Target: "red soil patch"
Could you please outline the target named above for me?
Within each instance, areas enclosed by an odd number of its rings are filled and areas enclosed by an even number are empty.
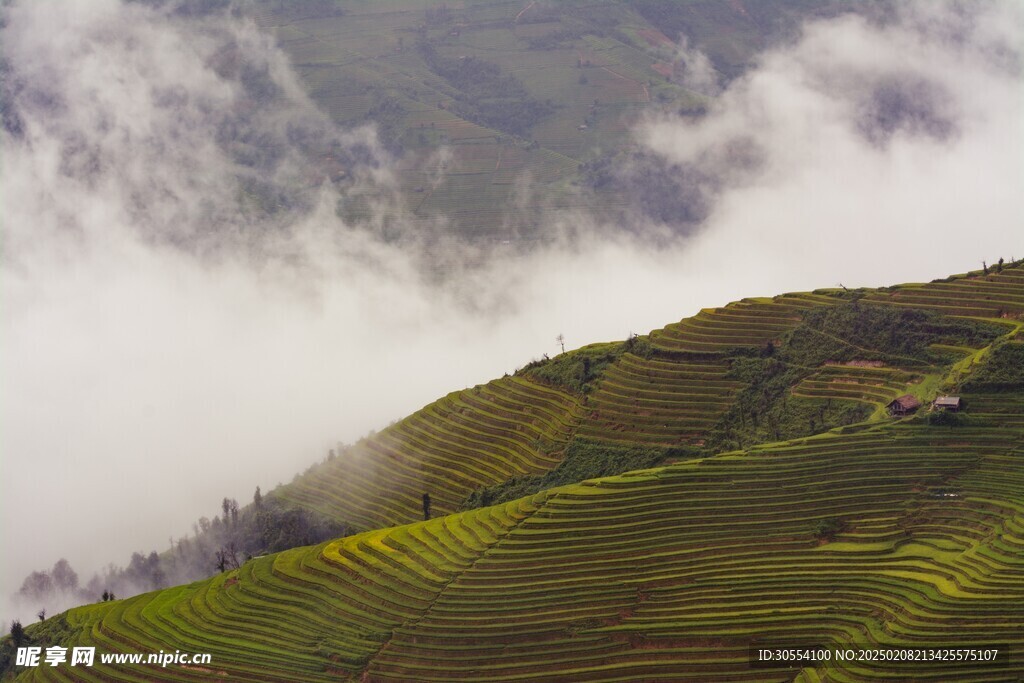
[[[674,45],[673,41],[666,36],[661,31],[654,29],[638,29],[636,33],[651,45],[656,47],[660,45]]]
[[[673,65],[667,63],[660,62],[652,64],[651,68],[658,73],[663,76],[667,78],[671,78],[674,73],[674,69]]]
[[[829,366],[867,367],[876,368],[886,367],[884,361],[872,360],[854,360],[843,362],[828,360],[830,361],[825,361],[824,365]]]
[[[741,0],[730,0],[730,5],[736,12],[749,19],[750,17],[746,9]]]

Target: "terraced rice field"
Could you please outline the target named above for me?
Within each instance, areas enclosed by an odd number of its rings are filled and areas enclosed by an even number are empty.
[[[554,468],[571,438],[666,446],[699,441],[741,386],[726,377],[726,349],[760,347],[796,326],[803,309],[836,301],[819,294],[743,300],[653,333],[651,358],[624,352],[584,398],[516,376],[450,394],[371,438],[275,495],[341,520],[377,530],[257,559],[207,581],[70,611],[64,646],[93,645],[101,652],[187,651],[211,653],[210,668],[99,665],[90,669],[40,667],[24,671],[23,680],[454,681],[1000,681],[1016,679],[1024,636],[1024,387],[999,393],[963,392],[968,420],[960,425],[929,425],[924,415],[897,422],[868,422],[809,437],[556,488],[516,501],[421,522],[421,494],[430,493],[436,515],[453,512],[473,489]],[[1014,655],[1008,670],[953,662],[847,662],[787,670],[751,668],[750,645],[767,641],[826,646],[1010,646]],[[904,391],[915,375],[893,367],[823,366],[794,388],[797,395],[880,404]],[[966,298],[946,308],[962,312],[980,308]]]
[[[902,285],[889,292],[879,292],[868,295],[866,300],[893,305],[932,309],[951,314],[985,317],[997,317],[1024,312],[1024,265],[1003,266],[1002,272],[996,273],[992,267],[988,276],[976,273],[947,282],[935,282],[924,284]]]
[[[1010,423],[984,429],[949,430],[915,422],[884,425],[854,434],[833,434],[563,487],[509,504],[369,533],[251,561],[237,571],[184,587],[71,611],[68,618],[77,631],[74,644],[93,644],[105,651],[181,650],[210,652],[217,675],[229,680],[494,681],[791,681],[801,672],[752,669],[747,662],[750,642],[768,638],[824,644],[1024,644],[1024,469],[1020,458],[1021,432]],[[960,663],[908,665],[858,663],[804,671],[801,680],[862,681],[1003,681],[1007,672]],[[179,669],[94,667],[88,674],[98,680],[201,680],[210,673]],[[841,520],[841,531],[830,540],[816,537],[815,526],[828,519]],[[26,680],[61,680],[63,669],[39,667]]]
[[[1024,397],[1018,394],[1008,393],[969,393],[962,396],[967,406],[970,415],[989,422],[1014,428],[1024,430]]]
[[[812,294],[792,294],[768,299],[747,299],[716,309],[706,309],[694,316],[651,333],[649,337],[655,355],[649,359],[626,354],[603,375],[596,391],[587,397],[585,417],[579,429],[580,435],[592,440],[665,446],[700,445],[708,431],[729,408],[732,398],[744,384],[727,378],[728,367],[723,355],[739,348],[762,347],[799,325],[801,312],[814,306],[835,304],[834,298]]]
[[[885,404],[900,395],[906,393],[909,384],[916,376],[910,373],[894,368],[827,365],[800,382],[793,390],[794,395],[807,398],[845,400],[873,404]]]
[[[412,526],[397,527],[249,561],[242,568],[203,582],[70,613],[69,622],[82,629],[80,644],[96,646],[100,651],[160,650],[169,648],[210,652],[214,661],[212,669],[158,669],[151,673],[161,680],[209,680],[211,674],[249,681],[298,681],[337,680],[360,667],[383,645],[382,634],[420,616],[445,586],[533,510],[515,503]],[[65,680],[120,680],[127,672],[98,668],[77,670]],[[37,671],[46,680],[61,680],[61,671]]]
[[[728,368],[724,363],[692,362],[641,358],[627,353],[605,372],[598,390],[589,396],[586,405],[586,416],[577,433],[588,439],[623,443],[672,446],[699,442],[707,431],[729,407],[731,397],[743,384],[724,378]]]
[[[605,442],[659,446],[701,445],[705,436],[729,407],[732,397],[744,384],[727,378],[728,366],[720,354],[740,346],[759,346],[799,324],[800,312],[817,304],[833,305],[833,297],[797,294],[761,300],[748,300],[704,312],[650,335],[656,354],[650,359],[626,353],[602,375],[596,390],[584,398],[532,383],[523,378],[507,378],[446,397],[355,447],[346,456],[280,490],[282,498],[363,529],[421,519],[422,494],[429,493],[437,514],[453,513],[473,489],[501,482],[511,476],[543,472],[556,466],[566,443],[575,436]]]
[[[449,395],[354,446],[347,454],[327,463],[313,476],[305,476],[279,491],[284,499],[366,529],[422,519],[422,494],[431,495],[432,509],[438,515],[453,512],[474,489],[501,482],[512,476],[542,472],[555,467],[582,414],[577,399],[564,392],[536,384],[522,378],[509,377]]]
[[[279,491],[284,499],[360,528],[411,522],[422,517],[422,494],[430,493],[436,514],[453,513],[472,490],[504,481],[511,476],[543,472],[557,466],[565,445],[575,436],[605,442],[659,446],[699,445],[729,406],[732,396],[744,385],[725,377],[729,367],[718,354],[708,354],[706,346],[714,346],[720,353],[742,344],[758,346],[798,324],[800,311],[815,305],[835,303],[829,296],[796,294],[762,300],[748,300],[700,314],[650,335],[658,354],[649,359],[626,353],[604,373],[596,390],[584,398],[517,378],[507,378],[469,390],[453,393],[351,449],[349,453]]]
[[[557,465],[566,444],[576,435],[592,441],[664,447],[701,445],[744,384],[728,377],[727,354],[738,349],[756,349],[780,338],[800,323],[802,313],[812,307],[836,304],[836,296],[801,293],[746,300],[707,310],[650,334],[651,358],[625,353],[598,378],[595,389],[585,396],[573,396],[563,390],[532,384],[524,378],[509,378],[448,396],[356,447],[345,457],[281,490],[283,498],[361,528],[413,521],[421,517],[421,496],[429,492],[437,515],[455,511],[470,492],[516,475],[540,473]],[[909,390],[917,375],[895,368],[825,366],[793,387],[793,395],[804,398],[883,404]],[[1019,283],[1015,293],[1003,295],[1009,300],[1024,290],[1024,278],[1013,274],[1019,269],[1003,268],[1002,281]]]
[[[702,356],[722,354],[735,349],[763,346],[770,341],[776,340],[783,334],[800,324],[801,311],[817,306],[835,304],[835,298],[813,294],[791,294],[768,299],[745,299],[717,309],[705,309],[692,318],[688,318],[651,333],[651,343],[657,350],[672,354],[686,354]]]

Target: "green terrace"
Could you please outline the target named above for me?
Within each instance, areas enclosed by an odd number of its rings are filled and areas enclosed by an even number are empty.
[[[658,350],[674,354],[721,354],[738,348],[763,346],[780,338],[783,334],[799,325],[802,311],[810,308],[835,304],[835,300],[827,296],[812,294],[794,294],[780,296],[773,299],[747,299],[716,309],[705,309],[695,316],[651,333],[651,343]]]
[[[515,375],[451,394],[357,444],[335,460],[321,465],[274,493],[282,499],[362,530],[422,519],[422,494],[429,494],[436,515],[459,511],[471,493],[509,481],[553,471],[562,462],[567,446],[577,440],[626,448],[704,448],[709,454],[767,440],[806,435],[861,420],[885,418],[884,404],[908,391],[926,403],[985,361],[995,333],[1012,340],[1021,323],[1004,318],[983,337],[946,340],[949,317],[915,318],[912,333],[900,309],[885,315],[843,300],[848,292],[827,293],[793,294],[745,300],[714,309],[621,344],[597,344],[531,364]],[[916,346],[880,347],[909,334]],[[843,339],[820,325],[847,324]],[[1020,268],[1006,266],[999,277],[1009,281]],[[856,292],[860,301],[875,303],[874,293]],[[1018,291],[1024,293],[1024,278],[1017,278]]]
[[[987,274],[977,271],[925,284],[911,284],[888,288],[888,290],[869,293],[865,300],[890,305],[931,309],[954,315],[1000,318],[1024,312],[1024,267],[1018,263],[1001,266],[999,272],[992,266]]]
[[[863,366],[829,365],[809,376],[793,388],[793,395],[811,398],[845,400],[868,403],[876,405],[886,403],[907,390],[908,384],[919,376],[895,368]]]
[[[422,495],[430,494],[432,510],[441,515],[455,511],[470,492],[479,487],[501,482],[513,476],[541,472],[553,468],[580,419],[580,409],[577,399],[568,393],[515,376],[453,393],[359,443],[341,455],[275,493],[288,501],[314,510],[326,516],[370,529],[422,519]]]
[[[619,362],[609,368],[602,378],[599,388],[588,396],[586,403],[587,414],[578,431],[579,436],[595,440],[668,446],[699,442],[724,412],[741,383],[725,378],[729,368],[725,363],[691,362],[642,358],[625,353]]]
[[[212,669],[97,666],[71,676],[65,667],[24,670],[24,680],[224,680],[499,681],[556,680],[599,681],[791,681],[796,673],[749,668],[748,643],[769,638],[824,644],[1024,644],[1024,477],[1021,424],[1000,417],[1021,415],[1022,399],[1019,392],[1001,399],[970,395],[971,410],[994,421],[988,426],[935,426],[922,419],[880,424],[853,434],[832,433],[561,487],[521,500],[258,558],[208,581],[69,611],[65,645],[94,645],[105,653],[179,649],[213,654]],[[881,665],[858,662],[805,671],[803,680],[996,681],[1007,672],[962,664]]]

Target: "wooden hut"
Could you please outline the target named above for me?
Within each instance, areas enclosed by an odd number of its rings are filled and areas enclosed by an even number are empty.
[[[888,413],[892,416],[904,416],[917,410],[921,405],[920,400],[910,394],[906,394],[897,398],[890,402],[887,406]]]
[[[954,396],[939,396],[933,403],[933,408],[937,410],[942,410],[952,412],[959,412],[963,407],[963,403],[960,397]]]

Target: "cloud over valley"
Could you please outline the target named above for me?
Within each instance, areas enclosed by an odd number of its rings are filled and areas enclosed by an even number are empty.
[[[445,233],[445,225],[411,221],[394,174],[395,156],[380,144],[372,127],[341,129],[314,106],[284,52],[248,18],[245,4],[191,12],[187,3],[14,1],[3,9],[0,301],[0,511],[0,608],[28,572],[65,557],[84,574],[139,550],[160,549],[228,495],[247,502],[257,484],[268,490],[320,458],[339,440],[352,442],[452,390],[490,380],[556,348],[555,335],[564,334],[569,347],[626,337],[738,298],[844,284],[851,287],[939,277],[1024,253],[1022,134],[1022,11],[1015,2],[902,4],[882,25],[854,15],[806,24],[797,40],[764,52],[743,76],[719,85],[692,46],[681,48],[701,72],[692,85],[716,94],[705,115],[652,114],[633,130],[639,153],[621,173],[654,178],[652,201],[673,198],[659,211],[627,211],[619,224],[581,212],[552,213],[550,240],[480,249]]]

